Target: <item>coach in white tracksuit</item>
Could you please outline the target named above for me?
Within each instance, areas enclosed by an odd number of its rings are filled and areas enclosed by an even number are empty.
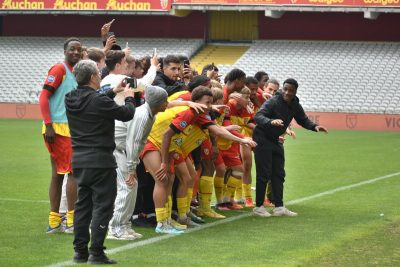
[[[155,86],[148,86],[145,90],[145,103],[136,109],[134,118],[128,122],[115,121],[115,138],[116,148],[114,152],[118,167],[117,172],[117,185],[118,189],[115,204],[113,216],[110,222],[109,231],[107,238],[119,240],[131,240],[142,237],[142,235],[132,231],[130,219],[135,208],[137,192],[137,186],[136,167],[139,163],[139,156],[143,149],[155,119],[155,115],[159,112],[164,111],[167,106],[167,93],[163,88]]]

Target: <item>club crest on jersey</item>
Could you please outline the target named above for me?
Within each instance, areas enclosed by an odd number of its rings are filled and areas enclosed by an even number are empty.
[[[211,120],[211,116],[207,114],[206,117],[206,119]]]
[[[178,138],[173,141],[176,145],[180,147],[182,145],[183,141],[183,139],[182,138]]]
[[[174,153],[173,156],[174,159],[178,160],[180,157],[181,156],[177,153]]]
[[[50,74],[47,78],[47,80],[50,84],[51,83],[55,81],[55,77],[51,75]]]
[[[208,154],[210,153],[208,148],[205,148],[204,150],[204,154],[206,155],[210,155]]]
[[[185,128],[187,126],[187,122],[185,121],[181,121],[180,123],[180,127],[183,128]]]

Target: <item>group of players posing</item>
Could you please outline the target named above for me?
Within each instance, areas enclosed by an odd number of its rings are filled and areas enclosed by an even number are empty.
[[[217,202],[216,207],[220,210],[237,210],[243,208],[242,204],[249,208],[254,208],[251,189],[252,179],[252,150],[257,144],[251,139],[252,131],[255,126],[254,116],[261,104],[278,91],[279,83],[275,80],[269,80],[267,73],[258,73],[259,81],[253,77],[246,77],[245,73],[238,69],[234,69],[225,78],[226,83],[223,88],[217,80],[204,79],[203,84],[185,91],[180,91],[169,96],[168,101],[191,101],[197,104],[196,108],[184,107],[167,108],[165,112],[158,113],[141,156],[145,166],[155,180],[155,184],[153,196],[157,223],[156,232],[161,233],[179,234],[188,227],[196,227],[203,219],[196,217],[226,218],[211,208],[211,197],[214,189]],[[176,196],[177,220],[172,219],[172,186],[176,176],[179,180]],[[193,187],[198,182],[199,207],[195,210],[196,216],[191,210],[191,204],[193,196]],[[294,137],[293,132],[288,128],[288,133]]]

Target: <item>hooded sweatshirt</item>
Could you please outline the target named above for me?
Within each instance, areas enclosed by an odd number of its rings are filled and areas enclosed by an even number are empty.
[[[276,142],[280,141],[279,140],[279,136],[286,132],[287,127],[289,126],[293,118],[297,121],[296,122],[304,128],[309,130],[316,131],[315,128],[317,125],[308,118],[303,109],[296,95],[290,104],[285,102],[283,98],[283,94],[277,94],[262,105],[260,109],[255,116],[256,127],[253,132],[253,139],[258,143],[265,139]],[[282,127],[274,126],[270,123],[276,119],[282,119],[284,126]]]
[[[72,164],[73,168],[115,168],[117,167],[113,152],[115,147],[114,136],[114,120],[128,121],[133,118],[135,110],[133,97],[126,97],[124,106],[120,106],[113,101],[114,94],[112,90],[104,94],[99,94],[92,88],[85,86],[78,86],[78,88],[67,94],[65,98],[66,110],[70,129],[73,152],[72,159]]]

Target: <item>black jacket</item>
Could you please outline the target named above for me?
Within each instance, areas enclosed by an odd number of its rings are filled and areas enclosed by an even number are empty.
[[[169,96],[170,96],[175,93],[180,91],[187,90],[187,88],[185,84],[183,82],[179,81],[174,81],[170,79],[163,73],[159,71],[157,71],[157,73],[152,85],[158,86],[165,89],[167,91],[168,95]]]
[[[104,94],[100,94],[90,87],[78,86],[78,88],[67,94],[65,99],[66,109],[71,136],[72,146],[73,150],[72,161],[73,168],[115,168],[117,167],[113,153],[115,147],[114,136],[114,120],[128,121],[132,119],[135,111],[134,102],[134,98],[130,97],[126,98],[124,106],[120,106],[112,99],[115,95],[112,90]]]
[[[293,118],[295,119],[297,123],[306,129],[316,131],[315,128],[317,125],[308,118],[299,102],[299,100],[296,96],[290,104],[289,104],[284,101],[282,94],[278,94],[280,95],[275,96],[263,104],[260,109],[255,116],[256,127],[253,132],[253,139],[257,142],[263,141],[262,139],[266,138],[272,141],[278,142],[279,136],[285,133],[286,129],[290,124]],[[276,119],[281,119],[285,125],[282,127],[276,126],[272,126],[271,122]]]

